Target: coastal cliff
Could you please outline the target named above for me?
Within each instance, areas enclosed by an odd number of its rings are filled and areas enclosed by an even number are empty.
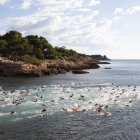
[[[3,59],[1,57],[0,62],[0,76],[34,76],[38,77],[46,75],[58,74],[63,73],[69,72],[71,70],[76,70],[89,69],[93,69],[101,67],[97,64],[100,61],[95,60],[90,57],[87,57],[82,60],[78,60],[77,62],[62,60],[58,59],[54,60],[47,60],[47,59],[43,61],[38,66],[36,65],[31,64],[19,61],[14,61]]]

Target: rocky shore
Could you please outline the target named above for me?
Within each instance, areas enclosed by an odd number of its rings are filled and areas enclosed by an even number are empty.
[[[38,77],[46,75],[61,74],[63,74],[72,70],[92,69],[95,69],[101,67],[98,65],[99,61],[97,60],[95,60],[90,57],[88,57],[82,60],[78,60],[77,62],[62,60],[59,59],[55,60],[45,60],[41,63],[38,66],[26,63],[19,61],[15,61],[15,62],[10,60],[2,59],[1,57],[0,62],[0,76],[33,76]]]

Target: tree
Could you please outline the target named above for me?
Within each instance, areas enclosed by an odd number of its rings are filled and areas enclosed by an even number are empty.
[[[24,50],[24,47],[21,45],[17,45],[19,46],[14,47],[14,51],[20,52]]]
[[[105,54],[103,57],[103,59],[106,59],[107,58]]]
[[[21,40],[22,36],[22,34],[16,31],[11,30],[11,31],[8,32],[10,33],[6,33],[3,37],[5,41],[6,40],[8,43],[12,43],[19,42]]]
[[[44,37],[40,36],[40,38],[39,38],[42,43],[42,45],[45,46],[49,44],[48,42]],[[45,47],[43,47],[43,48],[44,48]]]
[[[6,47],[7,43],[5,40],[0,40],[0,51],[3,51],[7,49]]]
[[[36,53],[35,53],[37,58],[39,59],[43,59],[44,57],[44,56],[40,48],[39,47],[36,51]]]
[[[42,44],[42,43],[39,39],[33,38],[30,40],[30,44],[35,46],[36,47]]]

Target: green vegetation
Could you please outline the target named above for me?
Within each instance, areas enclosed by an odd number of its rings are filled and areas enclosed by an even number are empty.
[[[97,54],[98,55],[89,55],[87,56],[94,58],[92,59],[103,60],[109,60],[108,56],[107,58],[106,55],[102,56]]]
[[[3,35],[0,35],[0,55],[3,56],[7,57],[12,56],[10,57],[15,59],[13,60],[18,60],[26,62],[33,64],[38,64],[42,61],[39,60],[48,59],[59,59],[63,60],[64,59],[68,61],[75,61],[80,60],[86,57],[88,57],[84,54],[78,53],[72,49],[68,50],[65,46],[59,47],[58,46],[54,47],[43,37],[42,36],[38,37],[37,35],[29,35],[24,37],[23,38],[21,33],[17,31],[9,31],[9,32]]]
[[[36,65],[40,64],[42,61],[41,61],[34,56],[30,57],[32,56],[26,55],[25,56],[17,57],[18,60],[21,61],[25,62]]]

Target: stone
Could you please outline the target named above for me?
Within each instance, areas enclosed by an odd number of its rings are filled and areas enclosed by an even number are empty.
[[[81,70],[76,70],[72,71],[72,73],[77,74],[84,74],[89,73],[89,72]]]

